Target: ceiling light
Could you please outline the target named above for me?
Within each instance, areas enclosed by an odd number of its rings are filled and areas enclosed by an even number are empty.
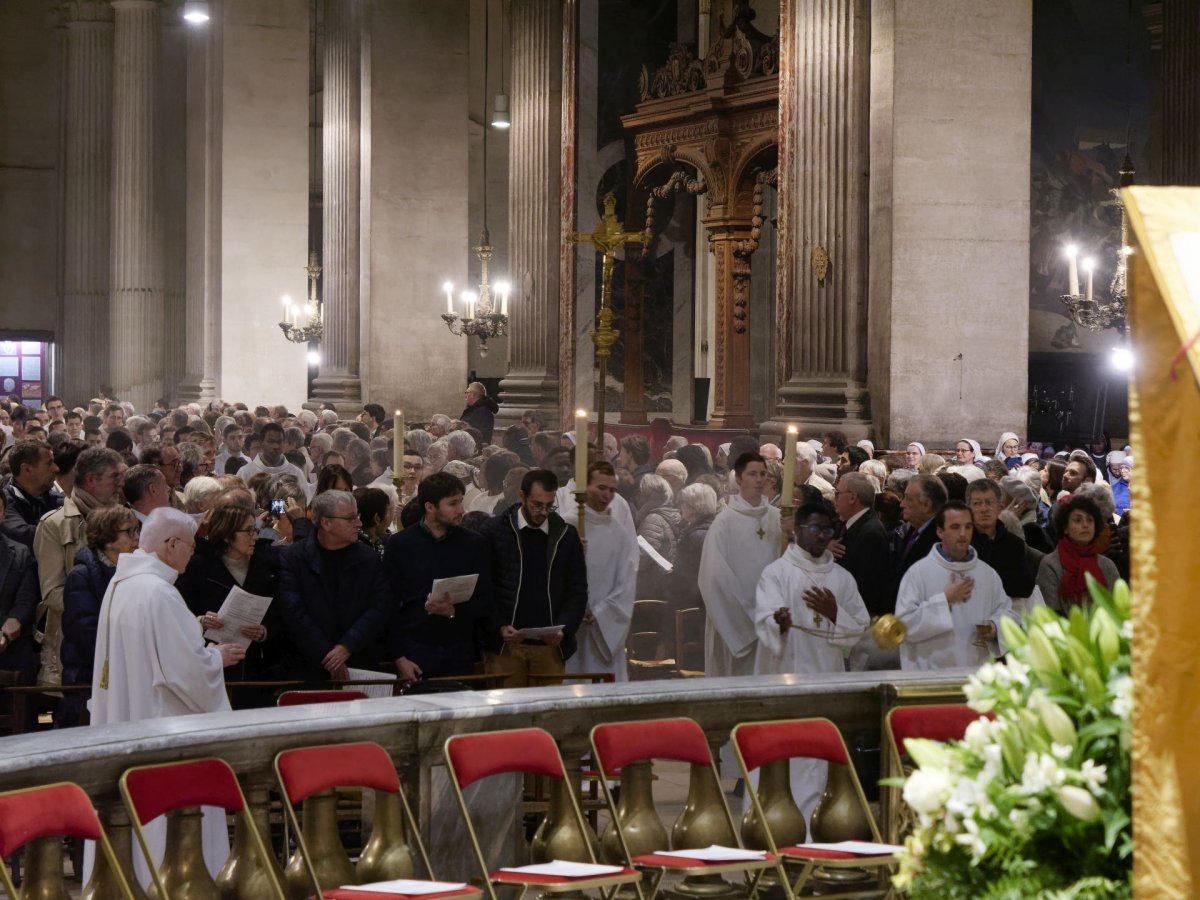
[[[184,20],[192,24],[202,24],[209,21],[210,17],[207,0],[190,0],[184,3],[182,16]]]
[[[508,105],[509,103],[507,95],[501,94],[497,94],[494,100],[494,110],[491,124],[493,128],[506,129],[510,128],[510,122]]]

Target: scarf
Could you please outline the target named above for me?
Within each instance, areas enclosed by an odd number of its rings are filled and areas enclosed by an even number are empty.
[[[1099,583],[1107,587],[1107,581],[1103,575],[1098,563],[1098,549],[1096,541],[1081,547],[1064,537],[1059,539],[1057,547],[1064,574],[1059,586],[1060,598],[1073,605],[1082,605],[1089,597],[1085,574],[1090,572]]]
[[[113,505],[112,503],[105,504],[100,501],[89,493],[83,490],[80,486],[76,485],[73,489],[71,497],[83,516],[85,517],[94,510],[100,508]]]

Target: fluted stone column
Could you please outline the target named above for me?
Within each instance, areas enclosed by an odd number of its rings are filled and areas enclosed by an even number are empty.
[[[511,73],[511,126],[509,142],[509,219],[510,269],[515,290],[510,305],[509,371],[500,384],[501,421],[518,421],[523,409],[538,409],[549,426],[559,421],[560,331],[559,327],[561,160],[562,155],[563,3],[543,0],[513,0],[510,8],[512,44]]]
[[[64,301],[61,392],[70,406],[87,401],[108,378],[108,331],[110,228],[113,34],[112,10],[107,2],[74,2],[65,5],[67,20],[67,49],[65,97],[65,160],[63,233]]]
[[[163,272],[160,221],[156,195],[156,92],[159,81],[161,38],[158,0],[114,0],[115,21],[114,42],[112,177],[112,248],[110,298],[110,347],[113,390],[118,398],[131,401],[139,411],[149,409],[163,390]]]
[[[870,429],[866,387],[868,190],[870,54],[869,0],[823,0],[817,4],[790,0],[781,7],[781,38],[779,206],[778,333],[775,421],[834,426],[861,437]]]
[[[187,93],[188,71],[187,49],[191,28],[186,28],[178,16],[166,15],[162,30],[162,56],[158,99],[159,105],[157,149],[155,154],[158,181],[155,193],[160,204],[164,290],[162,339],[164,348],[164,394],[170,399],[183,399],[180,389],[188,371],[188,345],[196,343],[199,338],[187,318],[186,296],[187,240],[187,158],[188,118]]]
[[[321,373],[314,383],[314,401],[332,403],[355,413],[361,408],[360,349],[360,242],[361,10],[360,0],[325,0],[325,23],[323,113],[323,267],[322,276],[324,327]]]

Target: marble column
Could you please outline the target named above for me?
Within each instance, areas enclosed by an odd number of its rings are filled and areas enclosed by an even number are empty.
[[[157,0],[113,0],[115,10],[112,141],[112,243],[110,297],[110,342],[112,386],[117,397],[132,402],[138,410],[148,410],[163,391],[163,269],[160,218],[156,195],[156,147],[157,90],[160,78],[160,6]]]
[[[1155,170],[1159,183],[1174,185],[1200,185],[1200,94],[1196,89],[1196,73],[1200,65],[1200,37],[1196,25],[1200,12],[1200,0],[1159,0],[1143,4],[1142,15],[1151,36],[1151,48],[1158,75],[1152,107],[1151,147],[1155,150]]]
[[[186,302],[187,234],[187,164],[188,114],[187,95],[189,30],[176,14],[168,14],[162,28],[162,61],[160,70],[157,147],[157,177],[156,194],[159,200],[162,241],[164,300],[162,342],[164,347],[163,392],[168,399],[182,399],[180,388],[187,372],[187,344],[196,340],[188,326]]]
[[[501,421],[518,421],[523,409],[537,409],[551,428],[559,424],[560,354],[560,208],[562,195],[563,13],[563,3],[543,0],[513,0],[510,8],[512,44],[510,100],[512,123],[509,140],[509,217],[510,269],[514,291],[510,304],[509,370],[500,385]]]
[[[108,331],[110,231],[113,39],[112,10],[107,2],[75,2],[66,5],[67,33],[63,242],[64,310],[61,363],[61,393],[70,405],[86,402],[108,378]]]
[[[832,426],[863,438],[870,429],[866,387],[867,286],[870,18],[868,0],[823,0],[814,4],[788,0],[781,7],[780,143],[777,277],[778,282],[775,427],[794,421],[806,427]]]
[[[325,0],[324,15],[325,27],[323,113],[323,221],[322,290],[324,325],[321,372],[314,384],[314,401],[335,403],[340,410],[355,412],[361,410],[360,347],[360,231],[361,29],[362,8],[359,0]]]

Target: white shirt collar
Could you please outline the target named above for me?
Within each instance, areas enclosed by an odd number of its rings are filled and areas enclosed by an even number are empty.
[[[527,522],[523,514],[523,509],[518,507],[517,514],[517,521],[518,531],[525,528],[535,528],[548,535],[549,533],[549,525],[548,518],[539,526],[534,526]]]

